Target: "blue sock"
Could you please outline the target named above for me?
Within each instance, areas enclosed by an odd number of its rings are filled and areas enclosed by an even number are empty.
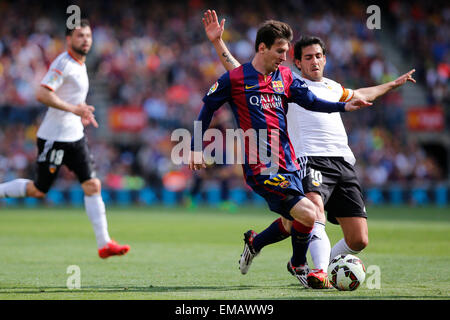
[[[284,228],[281,221],[281,218],[276,219],[271,225],[256,236],[253,241],[253,246],[257,252],[261,250],[264,246],[281,241],[285,239],[290,235]]]
[[[300,223],[295,220],[292,225],[291,232],[291,236],[293,252],[293,255],[291,259],[291,262],[294,267],[297,267],[306,263],[306,256],[311,238],[311,234],[312,228],[307,227]]]

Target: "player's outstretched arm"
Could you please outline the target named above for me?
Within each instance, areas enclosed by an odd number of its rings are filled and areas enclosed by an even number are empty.
[[[385,94],[390,91],[403,85],[408,81],[416,84],[416,80],[412,76],[416,69],[413,69],[399,77],[395,80],[376,86],[364,88],[359,88],[361,89],[354,90],[354,94],[353,99],[363,99],[369,101],[373,101],[377,98]]]
[[[353,99],[347,103],[341,102],[333,102],[319,98],[312,92],[308,88],[305,82],[293,74],[293,80],[289,87],[290,97],[289,95],[288,101],[297,103],[300,106],[306,109],[311,111],[328,113],[337,112],[349,112],[357,110],[372,105],[372,103],[368,102],[363,99]]]
[[[54,92],[44,86],[40,86],[36,93],[36,100],[48,106],[64,111],[73,113],[81,117],[82,122],[84,126],[91,124],[97,128],[98,124],[93,113],[95,109],[94,107],[86,104],[82,103],[78,105],[74,105],[67,102],[58,97]]]
[[[220,25],[215,10],[208,10],[204,12],[204,16],[202,19],[205,31],[208,38],[212,43],[221,62],[227,71],[233,70],[241,65],[232,55],[229,51],[222,38],[223,33],[224,31],[225,19],[221,20]]]

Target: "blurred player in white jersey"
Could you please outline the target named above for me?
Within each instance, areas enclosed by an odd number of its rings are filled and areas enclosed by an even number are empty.
[[[94,107],[86,104],[85,100],[89,89],[88,75],[85,63],[86,56],[92,46],[92,34],[88,20],[82,19],[79,27],[72,29],[66,29],[66,37],[67,51],[62,53],[53,61],[36,94],[37,100],[49,107],[37,133],[37,144],[38,150],[36,180],[18,179],[0,184],[0,198],[10,197],[15,198],[26,197],[43,198],[52,186],[62,165],[66,165],[77,177],[84,192],[84,201],[86,211],[95,233],[98,249],[98,253],[101,258],[126,254],[131,248],[127,245],[119,245],[109,237],[104,203],[101,196],[101,182],[95,175],[93,158],[89,151],[84,134],[84,126],[91,124],[98,127],[94,114]]]
[[[329,259],[341,254],[357,254],[368,245],[367,217],[362,192],[353,166],[356,160],[349,146],[346,132],[339,113],[319,113],[296,107],[290,107],[287,114],[289,136],[292,142],[298,161],[303,164],[305,176],[302,181],[305,194],[319,208],[309,249],[315,268],[308,274],[298,274],[288,265],[288,269],[304,286],[319,289],[330,288],[326,272],[329,263]],[[348,102],[352,99],[362,99],[370,102],[409,81],[415,83],[412,70],[393,81],[376,86],[354,90],[345,88],[336,82],[322,76],[326,62],[326,52],[324,42],[316,37],[304,37],[294,44],[294,63],[302,73],[301,79],[305,81],[311,91],[320,98],[330,101]],[[292,222],[282,216],[260,233],[250,230],[244,234],[244,250],[240,260],[240,269],[242,274],[246,274],[254,258],[264,246],[280,241],[290,236],[289,232]],[[222,39],[225,19],[219,23],[215,11],[207,10],[204,15],[203,21],[206,33],[216,50],[224,67],[229,71],[237,67],[241,64],[231,55]],[[325,231],[325,209],[329,222],[341,225],[344,237],[332,247]]]

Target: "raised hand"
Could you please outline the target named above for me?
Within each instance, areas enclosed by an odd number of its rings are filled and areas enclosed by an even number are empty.
[[[221,39],[224,29],[225,19],[221,19],[220,25],[218,22],[218,18],[216,13],[215,10],[208,10],[204,12],[204,16],[202,19],[204,26],[206,35],[211,42],[213,42],[216,40]]]
[[[415,71],[415,69],[413,69],[399,77],[395,80],[394,81],[394,88],[396,88],[403,85],[404,84],[408,81],[413,82],[411,83],[416,83],[416,81],[412,76],[412,75]]]

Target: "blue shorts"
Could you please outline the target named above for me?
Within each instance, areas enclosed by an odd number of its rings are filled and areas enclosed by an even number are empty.
[[[303,189],[301,177],[299,171],[293,172],[280,172],[269,175],[255,175],[246,177],[246,182],[254,191],[265,199],[269,206],[270,210],[275,212],[290,220],[294,220],[290,213],[293,206],[305,196]]]

